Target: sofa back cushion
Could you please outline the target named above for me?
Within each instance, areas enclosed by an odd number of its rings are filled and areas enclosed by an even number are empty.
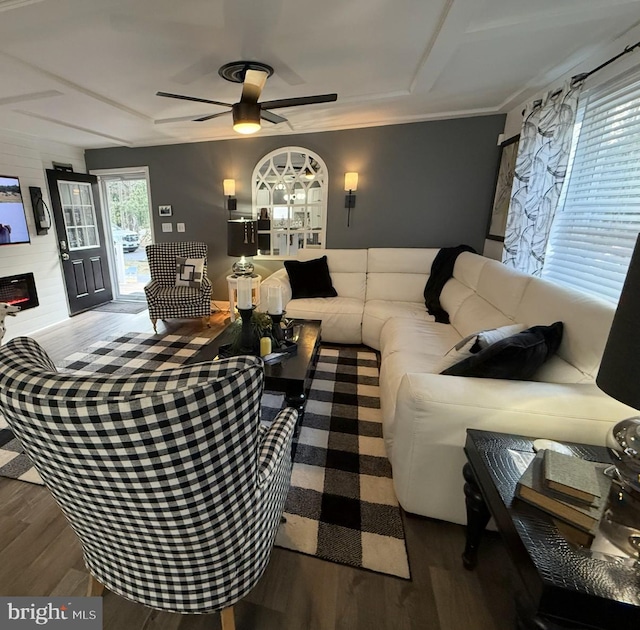
[[[444,287],[441,296],[441,304],[448,313],[452,324],[463,336],[478,330],[507,324],[514,319],[526,287],[531,277],[507,267],[501,263],[466,251],[457,258],[452,279]]]
[[[358,299],[364,302],[366,290],[367,249],[302,249],[297,252],[297,258],[300,262],[319,258],[326,255],[330,274],[333,285],[339,297],[344,297]]]
[[[423,293],[430,271],[432,263],[439,250],[435,248],[370,248],[368,252],[368,266],[366,300],[379,300],[424,303]]]
[[[567,362],[591,378],[595,378],[597,373],[615,311],[615,307],[604,301],[569,288],[560,286],[538,278],[531,278],[516,313],[516,320],[528,325],[547,324],[560,320],[564,322],[564,332],[558,355]]]
[[[532,277],[517,271],[495,260],[491,260],[483,265],[478,281],[477,290],[478,295],[494,306],[510,319],[514,319],[526,288]]]
[[[488,286],[490,283],[482,279],[485,268],[494,261],[468,252],[464,252],[457,257],[452,278],[444,285],[440,298],[441,306],[449,313],[450,323],[462,337],[480,331],[512,324],[513,320],[506,315],[488,300],[481,296],[479,292],[482,285]],[[486,291],[487,296],[491,296],[491,291]]]
[[[536,375],[536,380],[547,380],[555,382],[578,382],[595,379],[615,310],[613,306],[603,301],[574,290],[513,270],[498,262],[469,253],[463,253],[457,258],[453,276],[446,284],[441,295],[441,303],[450,316],[452,324],[462,337],[480,330],[505,325],[514,321],[529,326],[548,325],[561,320],[565,326],[562,341],[557,354]]]

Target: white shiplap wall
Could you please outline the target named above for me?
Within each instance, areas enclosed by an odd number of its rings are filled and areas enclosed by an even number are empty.
[[[37,236],[29,192],[29,186],[41,187],[45,201],[51,209],[45,170],[52,167],[52,161],[72,164],[75,171],[85,173],[84,150],[60,144],[46,141],[0,129],[0,174],[19,177],[26,212],[31,243],[0,246],[0,277],[29,272],[34,274],[40,305],[6,320],[7,332],[4,341],[17,336],[26,335],[64,320],[68,319],[68,307],[57,245],[55,228],[51,228],[47,235]]]

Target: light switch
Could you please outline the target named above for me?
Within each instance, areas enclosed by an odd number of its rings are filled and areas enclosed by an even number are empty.
[[[173,224],[171,223],[162,223],[162,231],[165,232],[173,232]]]
[[[177,230],[177,232],[181,232],[184,233],[185,231],[185,223],[178,223],[176,224]]]

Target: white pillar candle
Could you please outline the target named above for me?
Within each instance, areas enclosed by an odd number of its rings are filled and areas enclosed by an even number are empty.
[[[252,280],[248,277],[238,277],[237,282],[237,305],[238,309],[252,309]]]
[[[282,303],[282,294],[280,286],[268,286],[268,313],[274,315],[278,315],[282,314],[283,310]]]

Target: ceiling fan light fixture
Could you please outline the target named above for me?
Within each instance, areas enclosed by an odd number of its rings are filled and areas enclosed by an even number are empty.
[[[259,103],[247,102],[242,101],[234,104],[232,108],[233,120],[233,130],[241,134],[246,135],[255,133],[261,129],[260,116],[261,109]]]
[[[258,132],[261,128],[260,123],[254,122],[250,122],[242,121],[240,122],[234,123],[233,127],[234,131],[243,135],[249,135]]]

